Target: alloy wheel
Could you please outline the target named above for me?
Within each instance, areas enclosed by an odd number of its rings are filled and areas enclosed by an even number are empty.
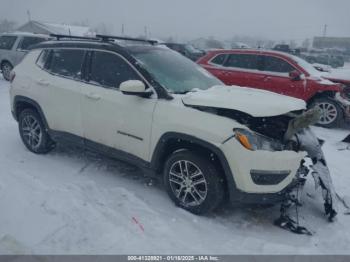
[[[23,118],[21,125],[22,133],[24,139],[29,146],[30,147],[34,150],[38,148],[41,144],[42,140],[42,132],[41,127],[37,119],[30,115],[28,115]]]
[[[318,106],[321,110],[321,116],[319,122],[319,124],[324,125],[330,124],[331,123],[337,119],[338,113],[336,106],[331,103],[323,102],[319,103],[318,102]]]
[[[172,165],[170,169],[169,178],[170,185],[173,192],[177,199],[185,206],[197,206],[203,203],[206,198],[208,189],[206,180],[203,173],[197,165],[192,162],[185,160],[179,160]]]

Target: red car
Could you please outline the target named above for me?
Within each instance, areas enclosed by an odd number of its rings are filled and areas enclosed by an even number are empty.
[[[197,62],[227,85],[235,85],[263,89],[282,94],[302,99],[307,102],[309,107],[318,106],[322,109],[322,115],[318,124],[325,127],[333,127],[338,125],[346,118],[350,118],[350,98],[344,87],[339,83],[335,83],[325,78],[322,72],[317,71],[313,66],[301,58],[285,53],[275,51],[263,50],[254,50],[241,49],[237,50],[219,50],[209,51],[204,57],[200,58]]]

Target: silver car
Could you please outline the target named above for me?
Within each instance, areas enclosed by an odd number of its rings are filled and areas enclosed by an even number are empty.
[[[0,35],[0,68],[2,72],[4,79],[10,81],[10,73],[14,66],[15,66],[22,60],[29,48],[31,46],[41,42],[49,40],[49,36],[29,33],[19,32],[14,33],[6,33]]]

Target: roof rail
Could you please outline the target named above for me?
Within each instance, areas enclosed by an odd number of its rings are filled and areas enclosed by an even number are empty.
[[[148,44],[154,45],[158,43],[158,41],[154,40],[138,38],[124,37],[120,36],[102,35],[98,34],[94,37],[74,36],[74,35],[54,34],[50,34],[50,36],[56,38],[56,40],[65,39],[89,40],[100,41],[109,42],[115,39],[117,40],[121,40],[132,41],[150,43]]]
[[[154,40],[138,38],[125,37],[119,36],[103,35],[97,34],[96,37],[102,39],[102,41],[108,41],[112,39],[121,40],[132,41],[141,42],[145,42],[150,44],[153,45],[158,43],[158,41]]]
[[[95,37],[91,37],[75,36],[70,35],[56,34],[50,34],[51,37],[55,37],[58,41],[59,40],[63,38],[73,39],[90,40],[102,40],[100,39]]]

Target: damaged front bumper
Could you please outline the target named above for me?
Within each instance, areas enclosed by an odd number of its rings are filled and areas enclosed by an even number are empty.
[[[261,150],[253,151],[247,150],[235,139],[231,139],[222,145],[222,149],[225,154],[233,176],[235,184],[235,189],[230,194],[231,202],[237,202],[261,204],[266,204],[279,202],[283,200],[286,192],[297,183],[297,174],[302,161],[306,157],[306,152],[282,151],[267,151]]]
[[[335,97],[336,101],[340,104],[343,109],[345,117],[346,120],[350,120],[350,100],[347,100],[349,99],[343,97],[341,94],[342,93],[337,92],[339,93],[336,93]]]

